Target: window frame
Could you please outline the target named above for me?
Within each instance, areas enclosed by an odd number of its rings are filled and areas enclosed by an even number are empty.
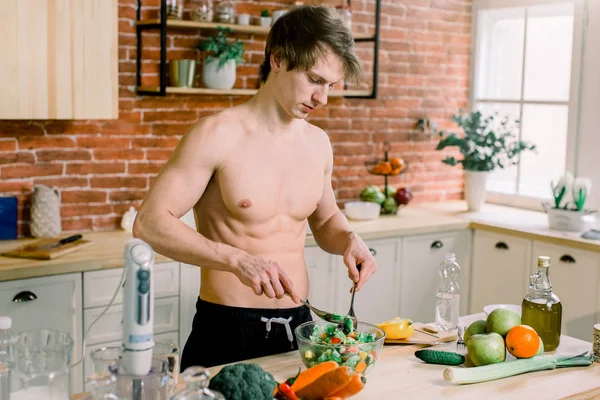
[[[566,148],[566,163],[565,168],[571,171],[575,171],[577,161],[579,136],[581,91],[582,67],[584,25],[587,21],[587,14],[585,4],[586,0],[473,0],[472,14],[471,41],[472,56],[470,62],[470,82],[468,94],[468,109],[472,110],[476,103],[492,103],[519,104],[521,115],[524,104],[553,104],[568,105],[567,143]],[[569,97],[568,102],[560,101],[523,101],[523,92],[524,76],[522,72],[521,95],[519,100],[486,99],[475,99],[475,92],[477,79],[478,51],[477,31],[478,27],[478,14],[479,10],[510,8],[525,8],[537,5],[562,4],[560,3],[573,3],[574,8],[572,58]],[[520,208],[536,210],[543,210],[541,203],[552,200],[549,187],[547,197],[543,198],[486,190],[486,202]],[[527,19],[526,17],[523,41],[527,40]],[[523,46],[523,52],[524,62],[522,67],[524,71],[525,63],[526,46]],[[521,130],[519,126],[518,134],[521,138]]]

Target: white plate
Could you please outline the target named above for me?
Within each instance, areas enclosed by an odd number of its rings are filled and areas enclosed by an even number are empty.
[[[486,316],[486,317],[494,310],[498,308],[502,308],[511,309],[517,312],[518,312],[519,316],[521,316],[521,307],[520,305],[508,304],[492,304],[484,307],[483,310]]]

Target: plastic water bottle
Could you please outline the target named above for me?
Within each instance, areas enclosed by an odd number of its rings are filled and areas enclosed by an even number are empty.
[[[458,279],[460,268],[456,261],[456,257],[454,253],[447,253],[443,262],[439,265],[438,270],[440,277],[440,281],[437,288],[436,295],[435,324],[438,329],[446,331],[451,331],[456,329],[458,325],[459,311],[460,291]]]
[[[0,316],[0,400],[8,400],[10,397],[10,371],[14,362],[13,355],[13,338],[11,330],[12,325],[12,321],[10,317]]]

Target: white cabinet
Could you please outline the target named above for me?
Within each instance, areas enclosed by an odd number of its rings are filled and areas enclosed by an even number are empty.
[[[45,328],[59,330],[70,334],[75,343],[72,354],[72,358],[74,362],[80,359],[82,352],[82,289],[81,274],[68,274],[57,276],[9,281],[0,283],[0,315],[10,316],[13,321],[13,328],[14,332]],[[76,393],[82,391],[82,367],[80,363],[72,371],[72,391]]]
[[[520,304],[528,290],[530,269],[532,241],[518,237],[478,230],[474,230],[473,253],[471,271],[471,290],[470,313],[482,312],[482,308],[487,304],[501,303]]]
[[[318,247],[306,247],[304,252],[309,281],[309,292],[308,299],[310,303],[319,309],[327,311],[333,309],[335,294],[333,289],[335,286],[333,280],[333,268],[332,264],[333,256],[325,252]],[[313,314],[313,320],[319,318]]]
[[[117,268],[108,270],[88,272],[84,273],[84,308],[96,307],[109,304],[111,299],[115,292],[123,274],[123,268]],[[175,262],[156,263],[153,270],[154,274],[155,290],[154,294],[155,298],[159,298],[179,295],[179,278],[180,268],[179,263]],[[122,303],[123,290],[120,287],[113,304],[118,304]]]
[[[122,336],[122,318],[123,310],[122,303],[118,305],[112,305],[106,312],[94,325],[89,332],[86,342],[88,344],[93,344],[119,340]],[[155,298],[154,307],[154,333],[161,333],[173,331],[178,333],[179,321],[179,297],[168,297],[166,298]],[[104,312],[105,307],[96,307],[98,308],[85,309],[83,321],[85,332],[89,329],[91,324]]]
[[[192,330],[193,320],[196,313],[196,305],[199,295],[201,278],[200,273],[200,267],[182,263],[180,271],[180,303],[179,310],[180,314],[179,321],[179,341],[180,342],[182,350]]]
[[[553,287],[553,292],[560,298],[562,305],[562,326],[561,333],[591,342],[593,341],[593,327],[598,321],[598,312],[600,312],[599,279],[600,257],[599,253],[534,241],[531,263],[532,267],[530,270],[537,271],[537,256],[549,256],[551,260],[551,266],[549,270],[549,277]]]
[[[460,314],[465,316],[468,312],[470,264],[471,231],[460,231],[404,237],[402,245],[402,273],[400,291],[401,316],[420,322],[432,322],[435,318],[435,303],[436,289],[440,279],[438,272],[438,267],[447,253],[455,253],[460,267],[459,284],[461,292],[460,307]]]
[[[366,284],[355,296],[354,311],[359,320],[370,323],[379,323],[399,315],[400,307],[400,294],[397,289],[400,285],[400,259],[399,255],[401,239],[397,238],[365,241],[374,254],[378,268],[376,273],[372,275]],[[333,264],[335,280],[335,297],[334,312],[344,315],[347,313],[350,305],[352,281],[348,277],[348,271],[341,256],[335,256]]]

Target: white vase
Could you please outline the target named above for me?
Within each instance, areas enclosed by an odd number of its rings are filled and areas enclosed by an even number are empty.
[[[62,229],[61,225],[60,204],[60,200],[58,192],[44,185],[34,185],[34,191],[32,199],[30,228],[32,236],[38,238],[55,238],[60,234]]]
[[[469,211],[479,211],[484,202],[485,197],[486,183],[489,172],[483,171],[471,171],[467,170],[465,173],[465,198],[467,202]]]
[[[215,59],[204,63],[203,74],[203,81],[206,87],[212,89],[228,90],[234,87],[236,77],[236,64],[235,60],[229,60],[220,68],[218,68],[219,60]]]

